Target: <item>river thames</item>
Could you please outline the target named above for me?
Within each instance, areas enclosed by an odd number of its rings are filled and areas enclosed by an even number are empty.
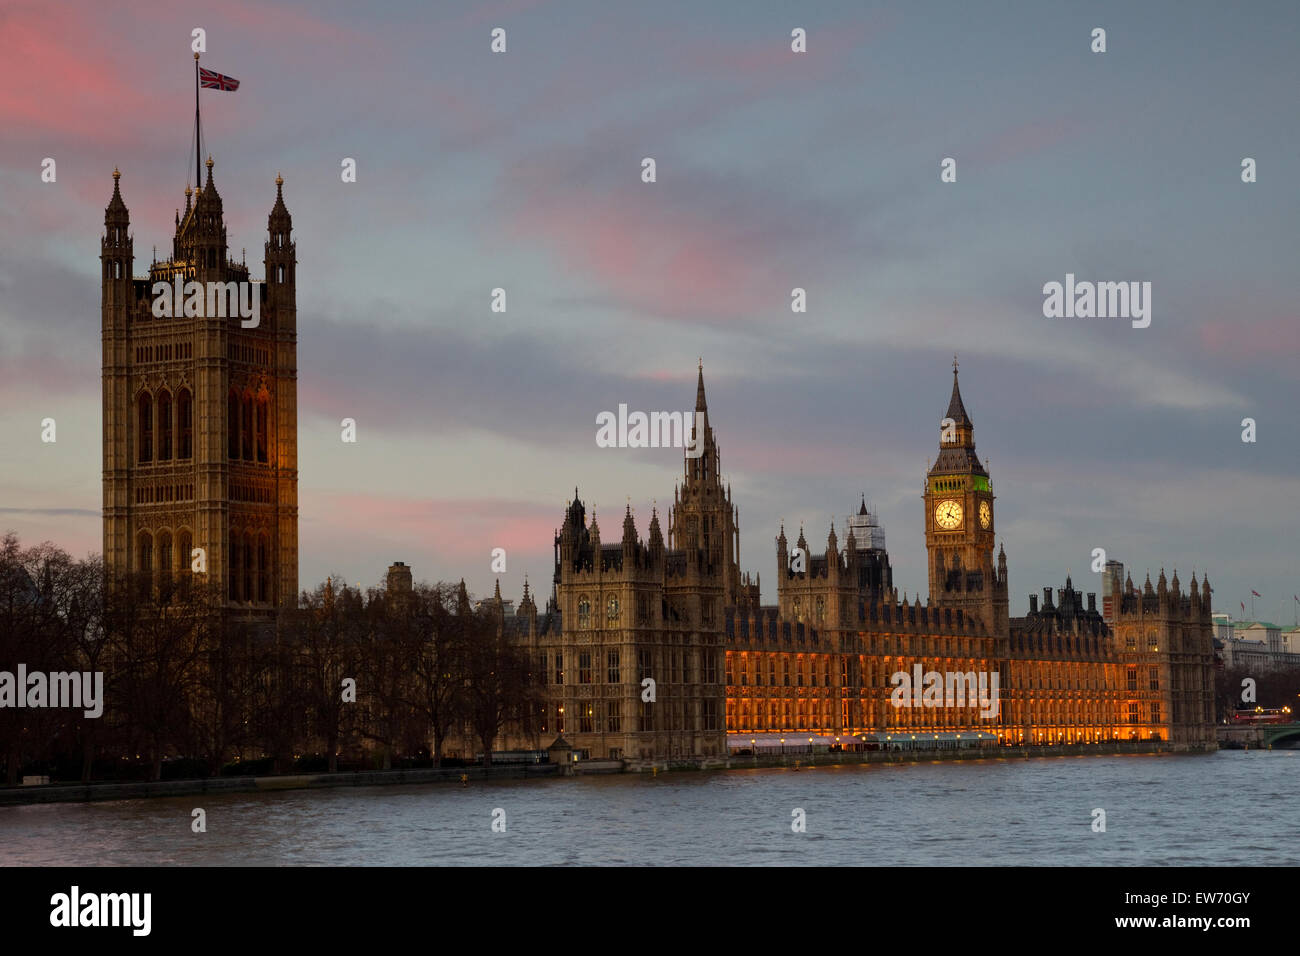
[[[842,865],[1295,865],[1300,808],[1293,796],[1300,769],[1300,751],[1277,750],[1186,756],[1059,757],[903,764],[631,775],[246,793],[80,804],[51,804],[0,808],[0,863],[7,865]],[[206,833],[191,832],[191,811],[200,806],[206,813]],[[1093,832],[1094,808],[1105,810],[1106,832]],[[806,832],[791,830],[797,809],[806,816]],[[504,832],[492,831],[497,810],[504,811]]]

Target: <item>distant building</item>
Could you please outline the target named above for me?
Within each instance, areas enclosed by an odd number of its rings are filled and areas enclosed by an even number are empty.
[[[1212,618],[1215,636],[1223,645],[1222,654],[1225,667],[1261,671],[1300,668],[1300,628],[1294,627],[1283,630],[1279,625],[1263,621],[1234,621],[1226,613],[1215,613]]]
[[[399,561],[390,566],[387,573],[387,590],[390,594],[403,593],[408,593],[412,591],[413,585],[411,568],[404,563]]]
[[[1112,593],[1115,587],[1119,586],[1124,580],[1124,566],[1122,562],[1113,559],[1107,561],[1102,574],[1102,580],[1100,593],[1102,594],[1102,618],[1109,623],[1114,621],[1114,607],[1112,599]]]
[[[501,599],[499,579],[496,584],[494,598],[476,601],[473,606],[476,611],[487,609],[493,609],[509,618],[514,618],[516,614],[514,599]]]

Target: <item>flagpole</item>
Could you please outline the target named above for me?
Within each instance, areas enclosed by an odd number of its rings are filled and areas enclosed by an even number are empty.
[[[195,66],[195,97],[196,119],[195,148],[196,173],[195,186],[196,190],[201,187],[202,181],[200,172],[201,160],[201,125],[199,107],[199,52],[194,52]]]

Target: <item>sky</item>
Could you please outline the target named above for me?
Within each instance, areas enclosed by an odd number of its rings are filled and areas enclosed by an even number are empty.
[[[0,18],[0,528],[83,555],[102,549],[98,244],[117,166],[141,276],[156,244],[166,255],[192,168],[193,28],[207,31],[203,66],[240,79],[238,92],[203,91],[204,149],[212,154],[233,253],[245,247],[256,279],[278,172],[297,241],[300,587],[334,578],[374,586],[392,561],[406,561],[418,580],[465,580],[472,593],[520,597],[524,576],[549,593],[553,535],[575,486],[611,540],[629,503],[643,536],[654,504],[666,511],[683,470],[680,449],[598,448],[595,417],[603,410],[691,410],[701,357],[723,472],[739,508],[742,570],[760,572],[773,602],[778,526],[819,550],[865,494],[885,529],[899,591],[925,590],[923,488],[959,356],[962,393],[996,492],[996,526],[1008,556],[1013,616],[1044,586],[1100,587],[1089,570],[1096,547],[1143,577],[1208,572],[1217,611],[1254,616],[1290,625],[1300,587],[1299,309],[1295,303],[1300,9],[1294,3],[1208,4],[658,2],[642,5],[497,0],[481,3],[28,3],[5,0]],[[1082,280],[1151,282],[1151,322],[1043,316],[1044,283]],[[340,441],[342,418],[357,420],[357,443]],[[807,31],[807,53],[791,52],[792,29]],[[791,312],[793,288],[806,289],[807,313]],[[41,442],[43,418],[56,418],[57,442]],[[490,310],[492,289],[506,289],[506,312]],[[356,159],[356,183],[341,181],[343,158]],[[956,159],[956,182],[940,181],[943,159]],[[56,182],[41,181],[43,158],[56,159]],[[1243,158],[1256,160],[1257,182],[1242,182]],[[641,181],[643,158],[656,160],[656,182]],[[506,573],[491,573],[496,547],[506,549]],[[1256,442],[1242,442],[1243,418],[1255,419]],[[1095,27],[1106,29],[1106,52],[1092,52]],[[496,28],[505,29],[506,52],[489,49]]]

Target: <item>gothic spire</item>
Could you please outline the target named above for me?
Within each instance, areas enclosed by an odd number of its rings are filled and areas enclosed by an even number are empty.
[[[277,191],[276,200],[270,215],[271,219],[276,220],[288,220],[291,218],[283,199],[282,188],[284,180],[281,175],[277,173],[276,181]]]
[[[969,427],[973,425],[965,409],[959,389],[958,378],[958,361],[954,355],[953,366],[954,381],[949,405],[945,416],[952,419],[959,427],[963,425]]]
[[[634,520],[630,511],[630,501],[625,512],[625,517],[623,525],[623,533],[622,544],[626,547],[634,547],[637,542]]]
[[[941,427],[940,452],[933,465],[928,470],[929,475],[944,474],[970,474],[987,478],[988,472],[976,456],[973,432],[973,424],[964,406],[958,382],[958,364],[954,356],[953,367],[954,380],[950,401]],[[951,426],[945,423],[951,419]]]
[[[657,513],[657,508],[652,507],[652,516],[649,528],[649,545],[652,550],[657,551],[662,551],[664,547],[664,542],[660,524]]]
[[[119,184],[121,172],[115,167],[113,174],[114,185],[112,196],[105,212],[105,221],[127,219],[129,214],[121,195]]]
[[[215,203],[219,208],[221,201],[220,196],[214,184],[213,173],[214,162],[210,154],[205,164],[207,168],[206,180],[202,189],[201,193],[198,194],[209,207]],[[198,201],[196,198],[196,207]]]

